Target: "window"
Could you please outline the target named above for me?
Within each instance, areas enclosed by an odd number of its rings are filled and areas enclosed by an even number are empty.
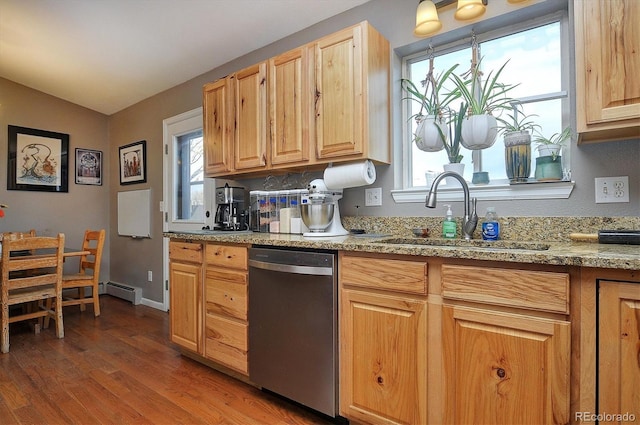
[[[202,222],[204,221],[204,172],[203,149],[203,137],[202,130],[201,130],[176,137],[176,182],[174,198],[177,201],[174,203],[175,213],[174,219]]]
[[[482,70],[486,76],[491,70],[496,71],[508,60],[499,80],[503,83],[519,85],[508,94],[518,101],[520,110],[526,115],[534,115],[533,120],[540,126],[542,134],[549,136],[570,125],[569,106],[567,91],[568,71],[566,47],[568,43],[566,14],[557,14],[531,25],[530,21],[486,34],[476,34]],[[405,145],[405,159],[409,165],[403,186],[405,190],[425,189],[427,184],[427,174],[433,175],[442,171],[442,165],[448,162],[446,152],[429,153],[419,150],[412,141],[416,123],[411,117],[419,112],[420,103],[403,100]],[[493,146],[484,150],[472,151],[461,148],[465,167],[464,178],[470,182],[474,171],[488,171],[492,186],[508,185],[505,168],[504,147],[500,133]],[[434,49],[434,74],[439,75],[456,63],[460,64],[455,72],[460,75],[469,69],[472,54],[469,39]],[[404,78],[410,79],[420,88],[428,70],[429,62],[428,52],[424,52],[404,58]],[[570,173],[567,156],[564,160],[566,174]],[[532,154],[532,176],[535,168],[535,154]],[[450,107],[457,109],[460,103],[456,100]],[[508,114],[503,112],[502,117],[506,119]]]

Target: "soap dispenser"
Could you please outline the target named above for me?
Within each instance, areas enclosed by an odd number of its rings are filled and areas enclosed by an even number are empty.
[[[445,219],[442,226],[442,234],[443,238],[452,239],[456,238],[457,226],[451,209],[451,205],[445,204],[444,206],[448,208],[446,214]]]

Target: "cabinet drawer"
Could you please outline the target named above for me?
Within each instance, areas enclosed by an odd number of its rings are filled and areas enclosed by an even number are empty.
[[[231,268],[243,270],[247,270],[247,248],[242,246],[219,245],[213,244],[206,244],[206,261],[207,265],[214,265],[226,268]]]
[[[212,313],[221,315],[234,317],[243,320],[247,320],[247,307],[248,303],[247,288],[247,272],[220,271],[207,268],[205,286],[205,307],[207,315]]]
[[[169,250],[169,259],[174,260],[184,261],[201,264],[203,260],[203,253],[202,244],[196,243],[182,242],[174,241],[170,241]]]
[[[494,268],[489,268],[444,264],[441,272],[442,284],[442,293],[444,298],[476,302],[568,314],[569,310],[569,274],[552,272]]]
[[[224,365],[248,374],[247,349],[248,351],[248,324],[217,316],[211,315],[206,315],[205,342],[205,356],[210,359]]]
[[[340,257],[339,275],[341,284],[346,285],[388,290],[421,295],[427,295],[427,263],[423,260],[379,258],[344,255]]]

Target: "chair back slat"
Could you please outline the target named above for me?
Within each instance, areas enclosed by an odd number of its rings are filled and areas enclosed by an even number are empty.
[[[0,257],[0,287],[0,321],[1,325],[0,340],[0,351],[6,354],[9,350],[9,323],[37,318],[46,318],[53,317],[56,322],[56,333],[59,339],[64,337],[64,332],[62,312],[62,283],[64,244],[65,236],[61,233],[56,237],[29,236],[23,237],[14,233],[2,233],[2,253]],[[37,311],[9,315],[9,306],[33,302],[38,300]],[[55,311],[50,308],[54,298],[56,305]],[[49,325],[47,321],[45,328]]]

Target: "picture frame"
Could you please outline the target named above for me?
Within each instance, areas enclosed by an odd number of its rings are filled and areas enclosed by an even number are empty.
[[[75,183],[83,185],[102,185],[102,151],[80,148],[75,148]]]
[[[119,147],[120,185],[142,183],[146,182],[146,142],[144,140]]]
[[[48,131],[24,127],[9,125],[8,132],[7,190],[41,191],[48,192],[68,192],[68,164],[69,134]]]

